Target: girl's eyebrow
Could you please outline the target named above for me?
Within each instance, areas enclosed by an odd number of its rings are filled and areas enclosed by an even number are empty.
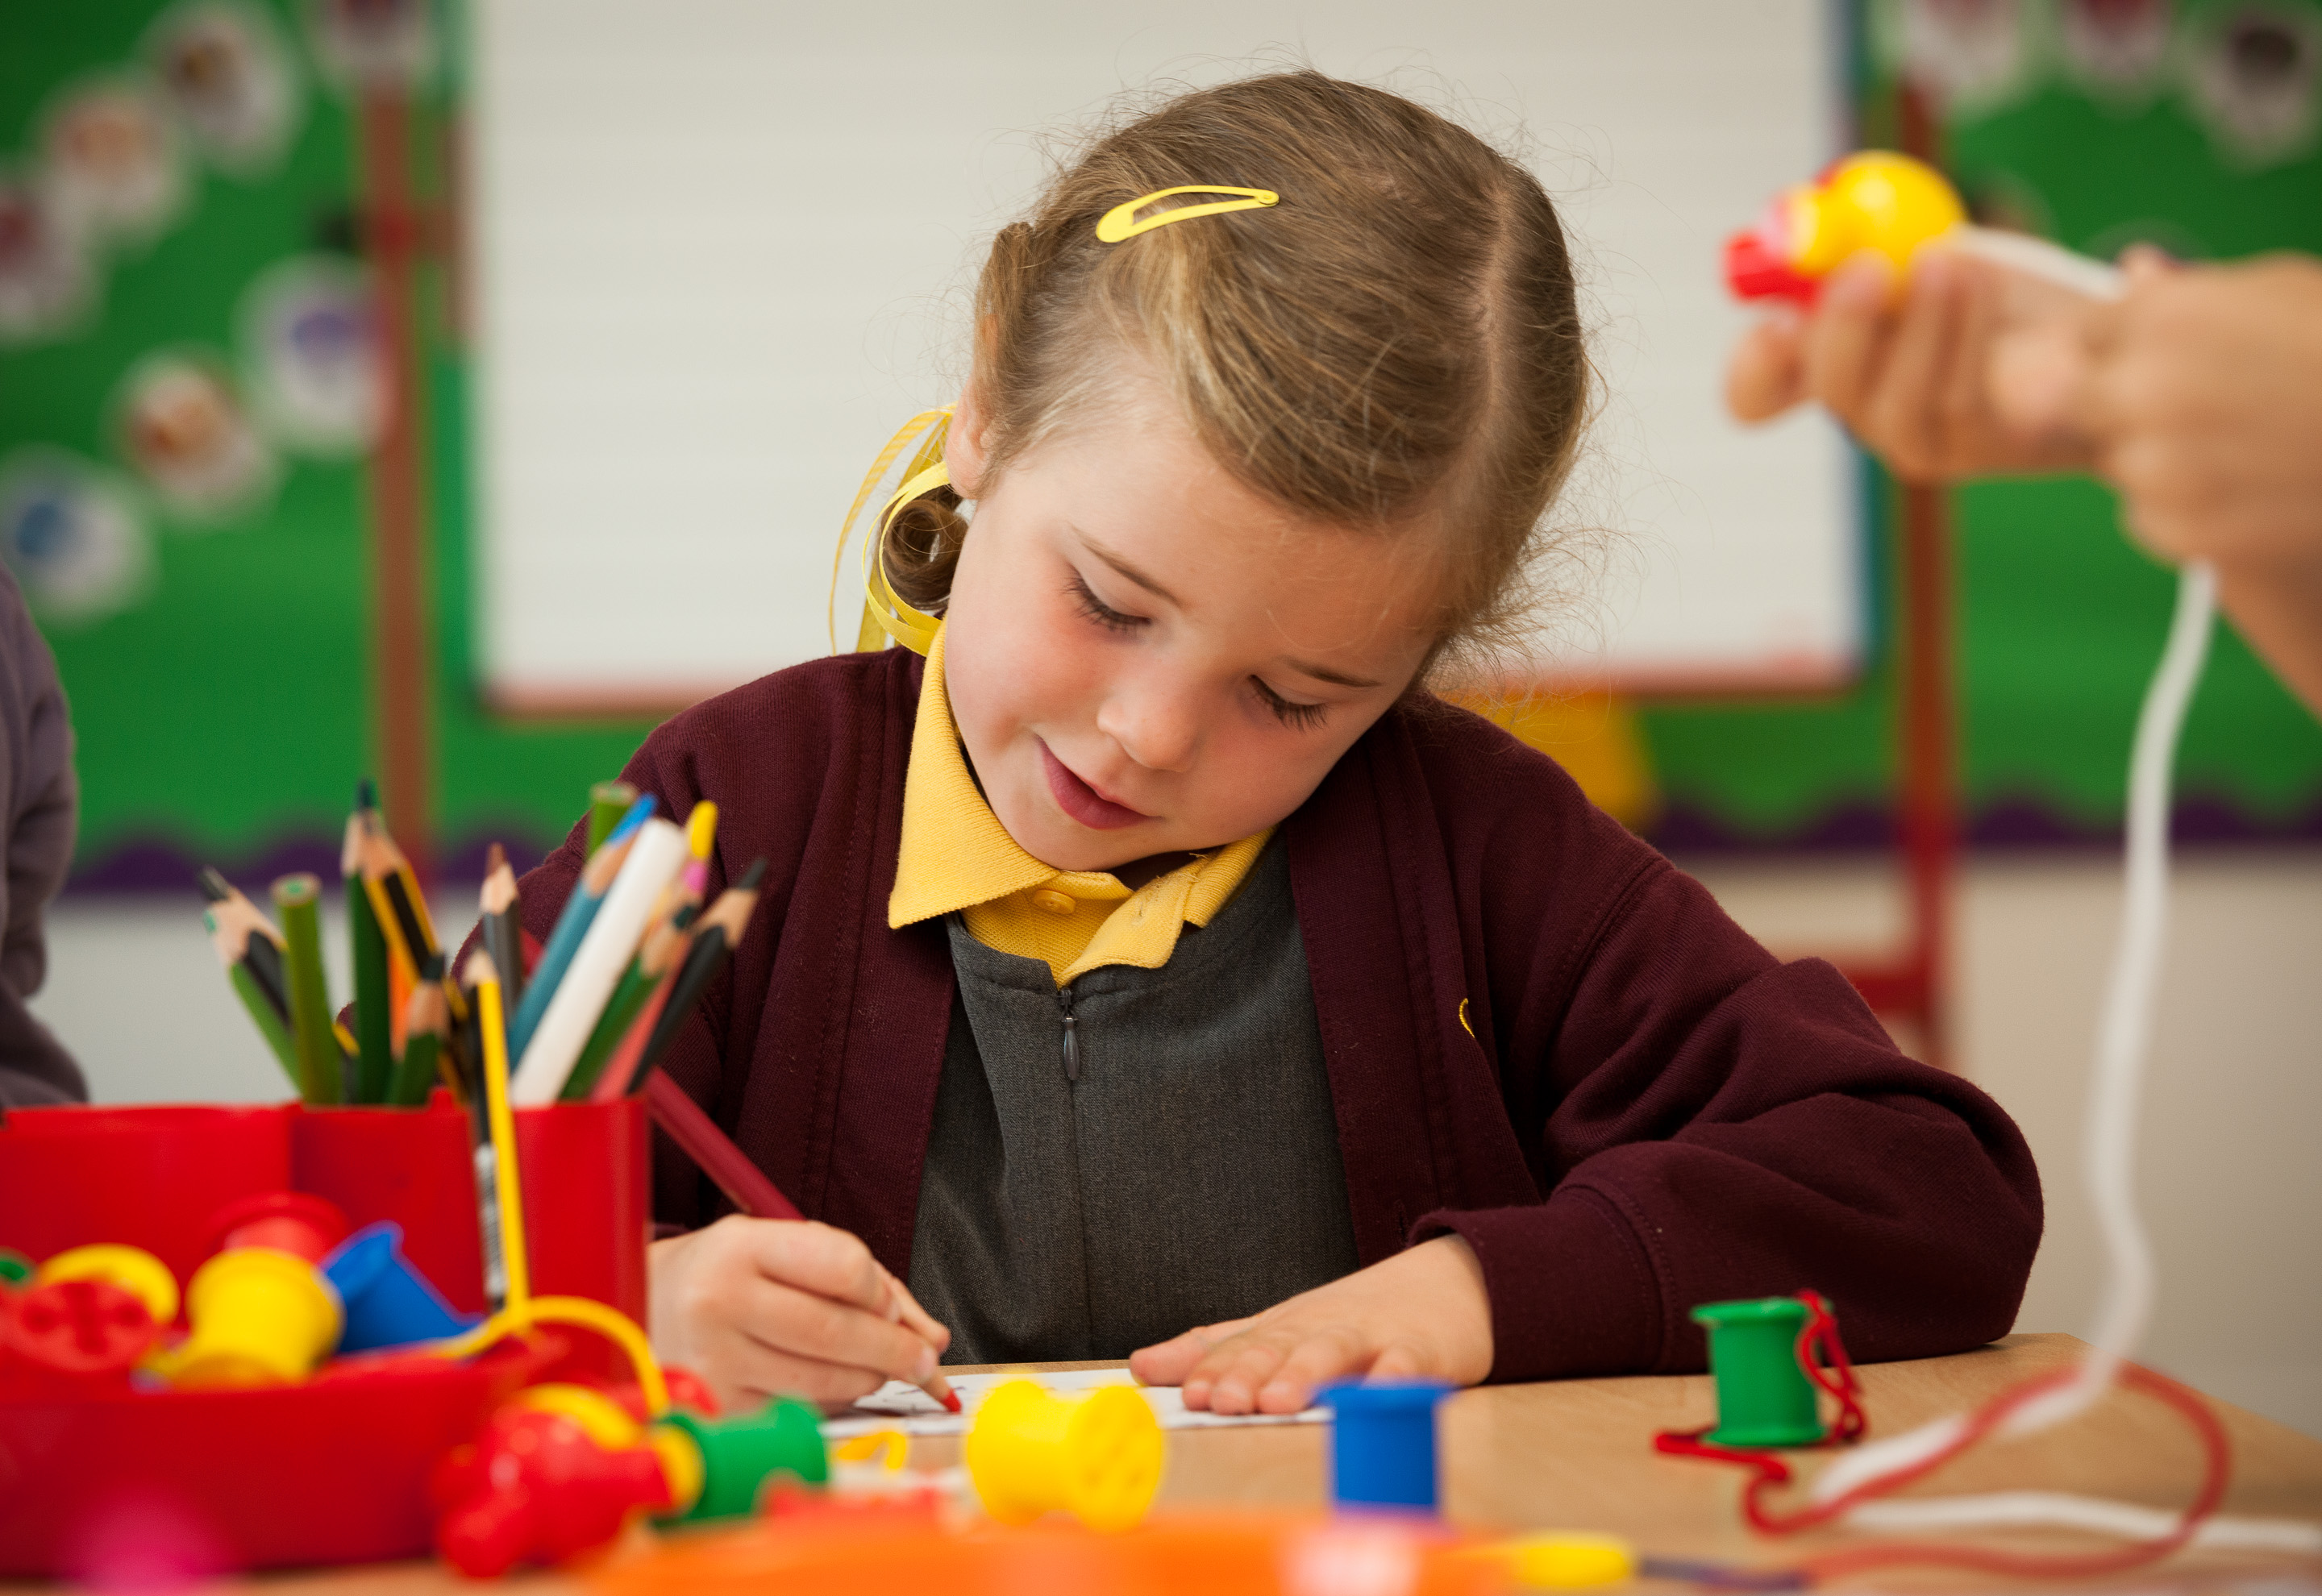
[[[1349,675],[1321,665],[1294,660],[1284,661],[1291,669],[1321,681],[1356,689],[1367,689],[1382,685],[1378,681]]]
[[[1159,582],[1108,550],[1094,539],[1073,527],[1083,546],[1126,579],[1181,609],[1184,607],[1182,601]]]

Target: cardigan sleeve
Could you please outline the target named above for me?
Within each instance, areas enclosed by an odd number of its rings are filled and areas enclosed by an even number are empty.
[[[1704,888],[1595,809],[1550,766],[1525,789],[1534,803],[1523,824],[1490,826],[1472,879],[1495,883],[1467,912],[1488,951],[1492,1026],[1504,1099],[1544,1201],[1427,1215],[1414,1234],[1459,1233],[1477,1254],[1493,1304],[1496,1380],[1701,1369],[1706,1348],[1687,1312],[1702,1303],[1818,1289],[1834,1301],[1850,1350],[1868,1360],[1964,1351],[2008,1332],[2043,1227],[2039,1179],[2021,1134],[1996,1103],[1964,1080],[1906,1058],[1838,971],[1818,958],[1780,962],[1729,918]]]

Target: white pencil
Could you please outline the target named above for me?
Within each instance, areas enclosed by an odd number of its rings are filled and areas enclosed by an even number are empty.
[[[518,1061],[510,1090],[510,1102],[518,1107],[538,1107],[556,1101],[611,993],[646,932],[654,907],[690,857],[685,830],[667,820],[654,819],[645,822]]]

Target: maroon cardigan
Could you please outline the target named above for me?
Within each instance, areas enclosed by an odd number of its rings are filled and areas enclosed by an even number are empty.
[[[1493,1301],[1496,1380],[1701,1369],[1705,1348],[1687,1311],[1698,1303],[1818,1288],[1834,1300],[1854,1354],[1881,1360],[1961,1351],[2008,1332],[2042,1229],[2040,1183],[2022,1135],[1992,1100],[1961,1080],[1904,1058],[1840,974],[1821,960],[1780,963],[1729,919],[1704,889],[1587,802],[1559,766],[1477,716],[1416,696],[1381,718],[1283,826],[1334,1100],[1357,1243],[1366,1264],[1432,1235],[1456,1231],[1475,1248]],[[952,1001],[953,971],[940,921],[891,931],[886,922],[922,661],[901,650],[814,661],[693,707],[649,737],[624,774],[679,819],[700,798],[721,808],[710,891],[763,854],[767,889],[735,960],[681,1032],[664,1065],[808,1214],[859,1235],[897,1276],[905,1276]],[[656,1213],[681,1226],[707,1222],[724,1205],[672,1144],[656,1141]],[[544,938],[583,862],[580,829],[521,883],[525,923]]]

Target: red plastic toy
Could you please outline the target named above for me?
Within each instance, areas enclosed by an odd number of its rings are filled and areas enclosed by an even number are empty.
[[[106,1391],[127,1391],[132,1372],[152,1347],[159,1331],[145,1304],[127,1290],[101,1279],[75,1279],[33,1287],[0,1309],[0,1340],[5,1340],[5,1354],[0,1355],[0,1391],[11,1394],[96,1395]]]
[[[526,1391],[491,1417],[476,1443],[454,1450],[436,1470],[433,1491],[440,1509],[436,1546],[444,1559],[470,1577],[495,1577],[525,1562],[559,1563],[613,1540],[634,1514],[685,1506],[699,1487],[698,1460],[691,1478],[672,1488],[672,1475],[684,1468],[601,1391],[553,1383]]]

